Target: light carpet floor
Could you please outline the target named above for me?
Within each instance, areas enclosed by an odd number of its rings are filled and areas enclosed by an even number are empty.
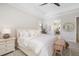
[[[15,51],[5,55],[3,56],[26,56],[23,52],[18,49],[15,50]]]
[[[15,51],[5,55],[3,56],[26,56],[23,52],[18,49],[16,50]],[[71,54],[71,56],[79,56],[79,49],[77,50],[72,49]],[[68,52],[63,56],[70,56],[69,52]]]
[[[75,43],[69,42],[71,46],[70,49],[71,47],[71,56],[79,56],[79,44]],[[21,50],[17,49],[15,51],[5,55],[3,56],[26,56]],[[70,56],[69,52],[67,51],[68,52],[64,55],[66,56]]]

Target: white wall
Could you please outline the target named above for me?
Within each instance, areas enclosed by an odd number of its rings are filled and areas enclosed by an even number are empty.
[[[65,39],[65,40],[69,41],[76,42],[76,15],[74,14],[68,14],[63,16],[59,18],[61,18],[62,26],[61,24],[62,28],[61,30],[61,34]],[[74,30],[70,32],[65,31],[63,28],[63,25],[66,23],[73,23],[74,25]]]
[[[64,23],[70,22],[74,24],[74,30],[71,32],[67,32],[63,30],[63,27],[62,30],[62,34],[64,38],[65,36],[65,39],[73,42],[76,42],[76,17],[79,17],[79,12],[74,12],[76,13],[72,13],[70,14],[64,15],[60,17],[62,21],[62,27]]]
[[[39,21],[43,19],[41,19],[27,13],[23,12],[22,11],[17,9],[18,8],[14,8],[10,6],[7,4],[0,4],[0,28],[3,27],[8,27],[21,28],[38,28],[39,26]],[[75,13],[72,13],[60,16],[59,16],[55,18],[51,17],[52,18],[46,17],[45,16],[45,21],[44,22],[52,26],[54,20],[61,20],[62,27],[64,23],[67,22],[71,22],[75,24],[76,24],[75,20],[76,16],[79,16],[79,12]],[[62,28],[62,33],[64,34],[62,34],[65,39],[71,41],[76,42],[76,26],[73,32],[65,32]],[[50,15],[53,16],[55,15]],[[61,15],[61,14],[60,13],[60,15]]]
[[[61,34],[65,40],[69,41],[76,42],[76,17],[78,17],[79,16],[79,12],[74,12],[76,13],[65,14],[67,15],[63,15],[59,14],[62,15],[57,17],[53,18],[55,17],[50,17],[49,19],[45,19],[45,22],[50,25],[52,26],[52,25],[55,19],[56,20],[61,20]],[[69,22],[74,24],[74,30],[72,32],[68,32],[63,29],[63,24],[68,23],[69,23]]]
[[[0,28],[3,27],[8,27],[21,28],[38,28],[39,23],[38,25],[38,23],[40,19],[34,16],[27,13],[21,12],[23,11],[16,9],[18,8],[11,7],[10,5],[6,4],[0,4]]]

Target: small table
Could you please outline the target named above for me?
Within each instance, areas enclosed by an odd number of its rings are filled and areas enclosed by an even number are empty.
[[[63,51],[65,46],[65,44],[64,40],[60,39],[57,39],[54,44],[54,48],[53,46],[54,50],[54,53],[52,54],[57,55],[63,55]]]

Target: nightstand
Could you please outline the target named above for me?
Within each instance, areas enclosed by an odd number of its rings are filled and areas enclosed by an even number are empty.
[[[0,55],[3,55],[10,52],[15,51],[15,38],[9,38],[7,39],[0,39]]]

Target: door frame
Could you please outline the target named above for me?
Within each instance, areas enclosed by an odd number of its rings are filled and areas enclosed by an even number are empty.
[[[78,29],[77,25],[78,27],[78,22],[77,21],[79,17],[74,18],[77,20],[75,20],[76,24],[76,43],[79,43],[78,36]]]

